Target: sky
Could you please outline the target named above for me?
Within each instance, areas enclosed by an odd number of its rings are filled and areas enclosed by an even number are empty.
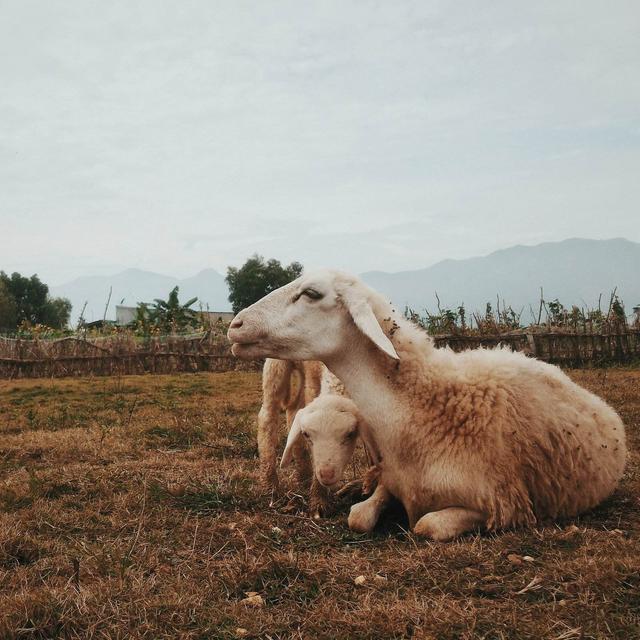
[[[483,255],[500,248],[575,237],[640,239],[640,4],[636,0],[523,2],[431,1],[187,1],[0,0],[0,269],[38,275],[54,286],[82,275],[106,275],[132,267],[183,277],[211,267],[223,272],[255,252],[283,260],[355,271],[417,269],[444,259]]]

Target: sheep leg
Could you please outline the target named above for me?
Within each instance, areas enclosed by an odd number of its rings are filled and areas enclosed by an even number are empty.
[[[295,463],[295,477],[296,483],[300,486],[308,486],[313,474],[311,459],[306,443],[302,440],[294,445],[292,450]]]
[[[351,530],[360,533],[368,533],[373,530],[377,522],[382,511],[391,498],[390,493],[379,483],[374,492],[368,499],[362,502],[355,504],[351,507],[348,519],[348,525]]]
[[[263,488],[269,490],[277,490],[279,485],[278,476],[276,468],[277,448],[279,436],[279,431],[278,427],[280,413],[279,407],[269,404],[263,404],[258,414],[257,435],[257,440],[260,465],[260,482]]]
[[[258,416],[257,425],[257,439],[260,467],[260,483],[265,490],[278,490],[279,482],[276,466],[277,448],[280,432],[280,411],[290,403],[291,387],[291,382],[294,366],[292,362],[268,359],[264,363],[262,378],[263,400]],[[288,428],[291,423],[287,422]]]
[[[286,407],[286,417],[287,431],[289,431],[298,411],[306,406],[305,389],[305,378],[304,371],[297,370],[297,375],[293,378],[293,371],[291,385],[293,385],[293,379],[298,380],[297,387],[290,386],[290,391],[291,395],[288,400]],[[312,477],[313,472],[310,454],[306,445],[301,438],[299,443],[295,444],[293,450],[293,455],[296,466],[295,477],[298,484],[302,486],[308,485]]]
[[[450,507],[423,515],[413,527],[413,531],[416,535],[425,536],[437,541],[443,542],[452,540],[467,532],[481,528],[486,522],[486,516],[480,512],[460,507]]]
[[[318,519],[329,514],[331,510],[331,495],[329,489],[321,485],[314,473],[311,483],[309,502],[309,511],[314,519]]]

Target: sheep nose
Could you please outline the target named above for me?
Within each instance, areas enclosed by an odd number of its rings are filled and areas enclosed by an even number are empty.
[[[328,466],[324,466],[319,469],[319,473],[320,479],[323,483],[330,484],[334,483],[335,477],[335,472],[333,468]]]
[[[237,318],[234,318],[230,325],[230,328],[237,329],[237,328],[241,328],[243,324],[243,320],[236,317]]]

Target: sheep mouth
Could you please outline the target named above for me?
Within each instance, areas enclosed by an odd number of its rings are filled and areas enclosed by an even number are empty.
[[[319,478],[317,478],[319,484],[328,489],[335,489],[340,484],[340,480],[336,480],[329,483],[323,481]]]
[[[237,357],[243,358],[250,357],[256,355],[255,351],[259,351],[259,342],[255,341],[253,342],[233,342],[231,348],[232,354]]]

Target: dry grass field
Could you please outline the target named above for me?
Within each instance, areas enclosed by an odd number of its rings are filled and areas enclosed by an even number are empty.
[[[631,455],[625,480],[617,493],[597,510],[573,521],[495,535],[473,535],[451,544],[434,544],[408,535],[399,509],[389,511],[374,536],[352,534],[346,527],[347,501],[337,505],[334,516],[317,522],[306,516],[304,497],[289,480],[280,496],[261,495],[256,486],[255,416],[260,402],[259,373],[233,373],[90,379],[0,381],[0,638],[426,638],[549,638],[559,640],[586,638],[640,639],[640,370],[608,369],[569,372],[575,380],[603,396],[620,412],[627,426]]]

